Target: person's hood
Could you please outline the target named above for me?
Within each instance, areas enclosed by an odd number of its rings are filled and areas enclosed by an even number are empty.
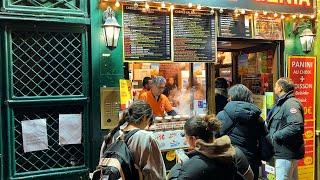
[[[207,143],[205,142],[201,139],[197,139],[196,141],[195,150],[198,152],[211,159],[217,159],[225,161],[232,161],[232,160],[235,155],[235,151],[234,147],[232,147],[230,138],[226,135],[216,139],[211,143]]]
[[[255,105],[251,103],[240,101],[231,101],[229,102],[228,102],[224,109],[227,114],[230,118],[230,119],[239,121],[240,122],[249,122],[253,120],[256,121],[259,117],[261,113],[261,110]]]
[[[215,88],[215,94],[219,94],[223,96],[228,97],[227,90],[228,89],[222,88]]]

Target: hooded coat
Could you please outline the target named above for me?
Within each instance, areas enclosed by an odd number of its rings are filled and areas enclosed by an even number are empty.
[[[231,144],[241,149],[246,156],[255,174],[257,173],[258,168],[261,163],[258,150],[258,144],[259,138],[267,135],[267,130],[264,122],[262,118],[260,117],[261,111],[257,106],[251,103],[240,101],[229,101],[222,112],[217,113],[217,117],[223,124],[219,135],[229,135],[231,140]]]
[[[169,175],[169,179],[178,179],[203,180],[207,179],[224,180],[234,179],[237,170],[234,161],[236,151],[231,145],[230,137],[226,136],[222,137],[214,140],[213,143],[207,143],[200,139],[196,140],[196,146],[195,150],[188,154],[189,159],[181,165],[182,164],[176,164],[172,169]]]

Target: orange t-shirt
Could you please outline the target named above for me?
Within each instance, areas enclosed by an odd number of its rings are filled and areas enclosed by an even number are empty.
[[[169,112],[173,110],[173,109],[170,103],[168,98],[164,95],[162,93],[159,97],[158,101],[156,100],[151,91],[147,91],[139,96],[139,99],[144,101],[148,103],[151,107],[153,111],[154,116],[164,116],[164,112]]]
[[[148,90],[144,88],[139,92],[139,94],[138,99],[142,99],[140,98],[142,94],[149,91],[150,90]]]

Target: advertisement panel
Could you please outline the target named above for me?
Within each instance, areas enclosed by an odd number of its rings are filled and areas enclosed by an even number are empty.
[[[296,86],[295,95],[301,102],[304,108],[305,125],[304,129],[305,149],[305,155],[304,159],[300,160],[298,164],[299,174],[299,179],[304,180],[314,179],[315,157],[315,101],[316,79],[316,57],[298,56],[290,56],[288,59],[288,77],[291,78]]]

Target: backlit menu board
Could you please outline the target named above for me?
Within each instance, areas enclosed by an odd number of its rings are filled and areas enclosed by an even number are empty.
[[[276,18],[267,16],[260,16],[255,18],[255,39],[260,39],[279,40],[283,40],[283,28],[282,21],[280,18]]]
[[[179,62],[214,62],[216,58],[216,45],[215,24],[214,15],[204,11],[188,10],[177,10],[179,9],[173,11],[173,31],[174,57],[174,61]]]
[[[125,61],[171,61],[171,51],[170,12],[165,9],[150,8],[147,12],[146,10],[140,7],[136,8],[133,6],[127,5],[123,5],[123,20],[124,42],[124,57]]]
[[[219,37],[226,37],[245,38],[251,38],[252,36],[252,16],[250,15],[242,15],[235,16],[234,13],[223,13],[225,14],[220,14],[218,19],[219,21]]]

